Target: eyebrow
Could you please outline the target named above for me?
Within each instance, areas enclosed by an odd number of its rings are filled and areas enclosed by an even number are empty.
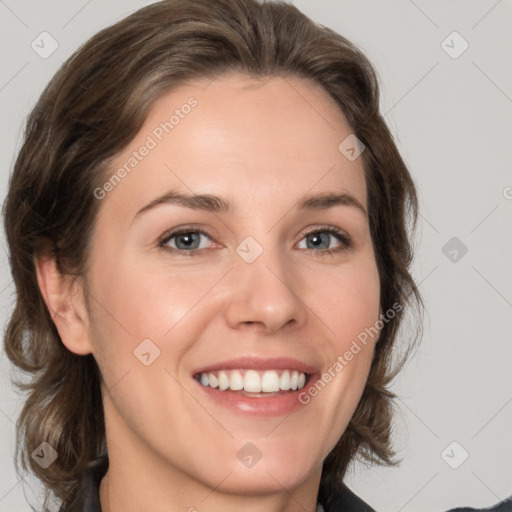
[[[141,208],[135,215],[134,220],[142,214],[159,206],[165,204],[176,205],[195,210],[200,210],[215,213],[232,213],[235,209],[232,203],[221,197],[210,194],[188,194],[174,190],[172,190],[153,200]],[[358,199],[351,194],[346,192],[341,193],[325,192],[308,195],[302,198],[294,205],[299,211],[318,210],[324,210],[339,206],[345,206],[354,207],[367,217],[367,211]]]

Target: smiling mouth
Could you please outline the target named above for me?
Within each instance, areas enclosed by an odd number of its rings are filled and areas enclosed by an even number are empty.
[[[250,397],[264,397],[275,396],[300,390],[308,383],[310,375],[301,371],[289,369],[279,370],[268,370],[262,371],[251,369],[236,369],[234,370],[223,370],[199,373],[193,376],[202,386],[220,391],[232,392]]]

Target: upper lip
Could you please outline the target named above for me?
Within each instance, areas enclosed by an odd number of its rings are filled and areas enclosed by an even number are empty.
[[[319,371],[316,367],[295,358],[287,357],[264,358],[251,356],[247,356],[218,362],[194,370],[193,375],[222,370],[249,369],[264,371],[269,370],[289,369],[299,371],[308,374],[314,374]]]

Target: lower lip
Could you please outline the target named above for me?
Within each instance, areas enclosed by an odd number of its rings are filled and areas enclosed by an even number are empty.
[[[306,385],[300,390],[283,393],[282,395],[263,397],[251,397],[229,391],[223,391],[213,388],[204,386],[194,379],[197,384],[202,390],[209,400],[238,414],[246,415],[267,417],[287,415],[305,407],[299,400],[300,393],[307,393],[308,388],[313,385],[316,380],[318,380],[318,376],[312,375]]]

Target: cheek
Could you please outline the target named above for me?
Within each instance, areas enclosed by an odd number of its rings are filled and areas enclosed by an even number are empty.
[[[136,358],[139,351],[147,346],[153,354],[163,355],[157,363],[164,363],[171,371],[175,370],[182,356],[199,337],[206,321],[205,309],[211,306],[211,296],[204,300],[207,293],[219,279],[219,269],[194,267],[186,269],[159,267],[151,267],[135,258],[127,257],[116,262],[104,257],[101,265],[97,265],[92,286],[94,297],[91,302],[92,314],[90,325],[96,358],[105,375],[117,380],[129,370],[138,369],[140,365]]]
[[[312,295],[314,302],[312,308],[324,322],[326,328],[330,335],[328,339],[332,347],[338,351],[343,350],[350,341],[356,338],[369,327],[374,326],[379,317],[380,307],[380,281],[377,268],[373,257],[369,256],[360,259],[329,273],[313,276],[310,286],[316,291]]]
[[[92,284],[95,298],[92,302],[96,317],[91,324],[97,344],[98,358],[122,360],[126,358],[132,364],[133,352],[143,340],[150,339],[170,356],[167,362],[172,365],[200,336],[207,323],[219,312],[219,301],[229,300],[229,293],[222,299],[215,299],[216,294],[207,293],[214,287],[226,270],[214,265],[196,265],[190,264],[168,268],[164,265],[152,267],[138,257],[126,257],[117,261],[100,254],[101,265],[97,265]],[[335,361],[336,357],[349,349],[350,343],[368,328],[374,325],[378,318],[380,297],[378,272],[372,253],[368,251],[341,265],[320,265],[296,267],[292,285],[299,299],[308,311],[308,323],[316,325],[319,330],[314,336],[329,364]],[[180,342],[176,343],[176,333],[180,334]],[[368,346],[373,341],[370,336]]]
[[[364,389],[371,364],[375,345],[380,333],[380,279],[374,258],[369,256],[328,275],[317,276],[317,290],[314,295],[315,301],[312,308],[323,321],[327,335],[323,338],[321,350],[324,355],[324,366],[320,381],[303,396],[304,401],[318,408],[318,415],[321,415],[320,408],[327,417],[326,422],[338,426],[332,430],[331,442],[335,443],[345,428],[357,405]]]

